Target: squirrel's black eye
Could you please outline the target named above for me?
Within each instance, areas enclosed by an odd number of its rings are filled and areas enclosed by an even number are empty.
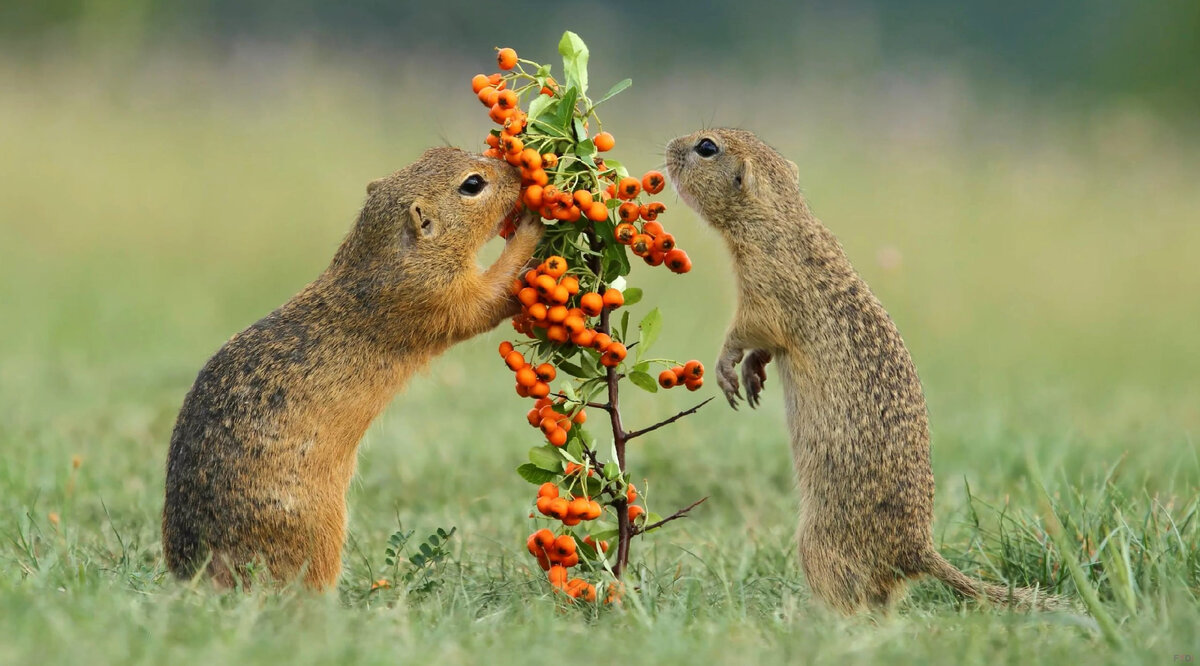
[[[694,151],[702,157],[707,158],[713,157],[720,152],[719,148],[710,138],[703,138],[694,146]]]
[[[471,174],[461,184],[459,190],[460,194],[471,196],[478,195],[484,188],[487,184],[483,177],[477,174]]]

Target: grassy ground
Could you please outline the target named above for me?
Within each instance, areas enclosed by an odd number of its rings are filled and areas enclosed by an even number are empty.
[[[923,373],[933,424],[937,540],[951,561],[985,578],[1043,585],[1077,599],[1080,584],[1093,587],[1118,628],[1110,644],[1087,615],[1023,616],[962,606],[940,585],[922,582],[890,617],[841,619],[814,607],[793,553],[795,496],[777,384],[759,411],[735,413],[720,405],[634,446],[629,457],[658,511],[711,495],[694,517],[636,546],[642,592],[617,613],[561,612],[524,551],[530,488],[510,471],[536,442],[494,352],[501,330],[452,349],[398,398],[367,434],[350,497],[352,538],[338,595],[316,598],[294,592],[220,596],[170,580],[162,567],[159,529],[165,449],[178,405],[201,364],[226,338],[280,303],[318,273],[352,220],[366,182],[408,162],[439,137],[466,146],[486,128],[464,85],[473,65],[419,85],[410,72],[363,73],[351,65],[265,60],[211,66],[166,61],[133,69],[0,61],[0,380],[0,663],[361,662],[512,662],[569,653],[652,663],[871,662],[970,663],[1061,661],[1172,663],[1178,653],[1200,658],[1199,456],[1200,292],[1200,151],[1131,109],[1062,116],[1003,97],[989,99],[931,80],[906,91],[837,85],[713,97],[681,82],[632,89],[607,116],[623,159],[637,169],[654,167],[661,144],[709,119],[755,128],[800,164],[809,197],[898,322]],[[672,200],[665,220],[696,261],[686,279],[643,269],[633,274],[668,317],[660,345],[682,358],[713,358],[732,305],[727,259],[715,236]],[[384,570],[384,549],[398,522],[422,535],[455,525],[449,556],[421,589],[367,591]],[[688,394],[628,399],[627,422],[645,424],[690,403]],[[1041,469],[1065,538],[1065,552],[1049,542],[1028,459]],[[1081,581],[1068,576],[1068,559],[1083,567]]]

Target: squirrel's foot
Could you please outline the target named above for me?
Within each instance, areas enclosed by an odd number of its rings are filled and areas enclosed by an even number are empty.
[[[736,410],[741,396],[736,367],[743,357],[743,351],[739,349],[726,349],[717,362],[717,382],[732,408]]]
[[[756,408],[760,401],[759,397],[766,380],[766,366],[772,359],[771,353],[762,349],[757,349],[750,352],[743,361],[741,370],[742,380],[745,385],[747,402],[752,408]]]

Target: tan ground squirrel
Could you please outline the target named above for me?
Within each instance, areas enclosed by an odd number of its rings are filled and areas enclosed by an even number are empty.
[[[903,594],[906,580],[929,573],[966,596],[1027,607],[1057,605],[1057,600],[1028,588],[1011,589],[971,579],[945,560],[934,547],[931,530],[933,491],[926,401],[911,357],[889,315],[852,267],[836,237],[812,215],[800,191],[797,167],[748,131],[715,128],[672,140],[666,150],[667,169],[682,199],[722,234],[733,256],[740,303],[716,365],[717,380],[734,408],[740,395],[736,365],[745,358],[741,372],[750,405],[755,407],[766,376],[765,367],[774,357],[780,369],[795,467],[802,497],[798,544],[804,570],[813,592],[826,603],[848,614],[864,608],[886,608]]]
[[[520,184],[519,170],[504,163],[451,148],[434,148],[406,168],[368,184],[366,203],[328,268],[317,279],[281,307],[229,340],[204,366],[184,402],[173,432],[168,455],[162,543],[168,568],[181,577],[191,577],[203,566],[219,585],[232,585],[256,565],[283,583],[301,576],[309,587],[321,589],[337,584],[346,525],[345,494],[355,468],[357,446],[366,428],[411,375],[452,344],[491,329],[519,308],[509,289],[513,279],[531,257],[543,226],[526,216],[494,265],[481,272],[475,255],[516,209]]]

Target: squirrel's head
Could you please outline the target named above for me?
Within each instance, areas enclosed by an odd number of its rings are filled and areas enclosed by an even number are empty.
[[[450,147],[439,147],[426,150],[419,160],[390,175],[367,184],[367,198],[357,223],[340,256],[343,264],[389,262],[393,260],[450,257],[458,262],[444,270],[470,265],[479,249],[498,233],[505,220],[517,213],[521,181],[519,169],[504,162]]]
[[[715,227],[727,234],[744,230],[744,225],[753,224],[765,214],[770,215],[780,202],[799,202],[798,167],[747,130],[718,128],[705,130],[674,139],[668,144],[665,157],[668,173],[674,186],[684,201]]]

